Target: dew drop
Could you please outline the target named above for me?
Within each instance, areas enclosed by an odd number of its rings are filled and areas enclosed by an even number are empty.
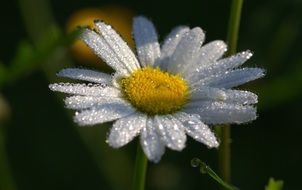
[[[194,167],[198,167],[200,163],[200,159],[196,158],[193,158],[191,161],[191,166]]]
[[[204,174],[208,173],[208,166],[206,165],[201,165],[200,170],[201,173]]]
[[[107,86],[107,84],[103,83],[101,83],[100,86],[102,88],[106,88]]]
[[[191,125],[197,124],[197,123],[191,120],[190,119],[187,123]]]

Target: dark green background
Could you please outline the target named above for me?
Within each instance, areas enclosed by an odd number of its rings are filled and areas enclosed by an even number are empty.
[[[254,52],[253,58],[247,62],[247,66],[257,66],[266,69],[267,73],[266,77],[242,87],[244,89],[250,89],[259,94],[258,119],[252,123],[232,127],[232,183],[244,190],[262,190],[271,176],[285,181],[285,189],[301,189],[301,177],[302,165],[301,142],[302,127],[301,123],[302,91],[302,26],[302,0],[246,0],[244,4],[239,38],[238,51],[250,49]],[[28,72],[12,82],[2,85],[1,92],[8,102],[11,108],[11,118],[1,123],[6,135],[5,146],[8,160],[17,189],[23,190],[86,189],[130,189],[137,140],[118,150],[112,149],[105,143],[106,135],[109,130],[109,126],[97,126],[90,128],[78,128],[72,121],[72,112],[64,109],[61,99],[48,89],[49,80],[41,69],[37,68]],[[207,41],[218,39],[225,39],[230,5],[230,1],[215,0],[151,1],[100,1],[93,0],[71,1],[51,0],[50,5],[57,23],[63,30],[66,20],[71,13],[78,9],[86,7],[99,7],[113,3],[131,8],[137,15],[144,15],[152,19],[156,26],[161,40],[174,26],[181,25],[200,26],[206,31]],[[167,151],[159,164],[149,164],[147,179],[147,189],[177,190],[194,189],[219,189],[218,185],[207,176],[200,174],[198,169],[190,167],[190,161],[193,157],[197,157],[208,163],[217,172],[217,150],[209,150],[203,145],[189,139],[185,150],[181,152]],[[33,39],[29,37],[21,15],[18,1],[13,0],[0,3],[0,59],[8,68],[14,58],[19,42],[26,40],[33,44]],[[55,71],[48,74],[55,76]]]

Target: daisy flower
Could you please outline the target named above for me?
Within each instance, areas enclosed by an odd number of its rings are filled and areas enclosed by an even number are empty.
[[[76,110],[74,121],[83,127],[113,121],[113,125],[108,136],[108,144],[115,148],[122,147],[139,135],[142,148],[148,159],[154,162],[158,162],[164,153],[166,147],[180,152],[185,146],[187,135],[211,148],[220,146],[217,138],[208,125],[215,124],[245,123],[256,119],[256,109],[253,105],[257,103],[257,95],[248,91],[236,90],[232,88],[261,77],[264,75],[264,70],[259,68],[244,68],[240,66],[252,56],[251,51],[244,51],[230,57],[222,58],[227,49],[226,43],[219,40],[202,45],[205,39],[205,35],[202,29],[198,27],[192,28],[185,26],[180,26],[173,29],[160,46],[154,25],[147,18],[139,16],[133,19],[133,33],[136,46],[136,54],[131,50],[120,36],[111,26],[99,21],[95,22],[95,30],[85,29],[80,37],[95,53],[114,69],[115,73],[111,75],[87,69],[69,68],[61,70],[57,75],[63,77],[85,81],[89,83],[56,83],[49,86],[51,90],[66,93],[72,95],[65,99],[66,107]]]

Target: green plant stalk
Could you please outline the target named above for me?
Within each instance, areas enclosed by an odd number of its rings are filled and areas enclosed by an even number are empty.
[[[16,190],[16,187],[11,170],[8,160],[6,152],[5,141],[5,133],[4,126],[1,126],[1,122],[0,124],[0,164],[0,189],[7,190]]]
[[[145,181],[147,166],[147,159],[141,147],[139,141],[138,143],[136,155],[135,165],[134,172],[133,185],[132,190],[144,190],[145,185]]]
[[[230,184],[231,180],[231,149],[230,145],[231,141],[231,131],[230,126],[225,126],[221,128],[220,138],[221,136],[221,144],[219,150],[219,160],[220,176],[221,174],[223,180]],[[232,0],[231,5],[229,21],[228,26],[227,40],[228,48],[227,56],[229,56],[235,53],[236,53],[237,46],[238,34],[240,22],[243,0]]]
[[[221,142],[218,154],[219,154],[219,172],[221,177],[225,182],[230,183],[231,181],[231,149],[230,145],[231,141],[231,133],[230,126],[228,125],[224,126],[222,126],[220,130],[220,134]]]
[[[231,8],[230,13],[229,21],[228,26],[227,40],[228,48],[227,55],[231,55],[237,52],[237,45],[239,29],[241,16],[241,12],[243,3],[243,0],[232,0]]]

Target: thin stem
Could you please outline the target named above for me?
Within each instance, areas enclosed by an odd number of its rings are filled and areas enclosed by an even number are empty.
[[[239,27],[240,23],[241,13],[243,2],[243,0],[232,0],[232,1],[229,20],[227,37],[228,49],[227,55],[231,55],[235,53],[236,53],[238,36],[239,31]]]
[[[228,183],[232,182],[231,181],[231,149],[230,145],[231,141],[231,133],[230,126],[228,125],[224,126],[223,126],[220,131],[221,144],[219,150],[219,163],[220,175],[223,180]]]
[[[145,185],[145,181],[147,166],[147,159],[140,145],[140,143],[138,143],[136,155],[135,167],[134,174],[133,186],[132,190],[144,190]]]
[[[223,180],[230,184],[231,180],[231,149],[230,145],[231,141],[231,131],[230,126],[224,126],[223,128],[222,126],[220,133],[221,141],[221,145],[219,151],[219,160],[220,176],[221,174]],[[236,53],[237,46],[238,34],[240,22],[241,12],[242,8],[243,0],[232,0],[230,14],[228,28],[227,38],[228,48],[229,48],[227,54],[228,56],[233,54]]]

